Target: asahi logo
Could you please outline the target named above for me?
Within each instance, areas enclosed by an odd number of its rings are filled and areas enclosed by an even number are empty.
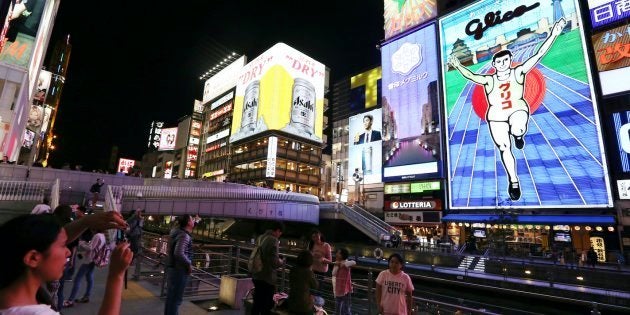
[[[294,100],[293,105],[296,106],[302,107],[311,111],[315,110],[314,109],[314,107],[310,100],[305,101],[304,99],[299,96]]]
[[[409,202],[392,202],[391,204],[391,208],[394,209],[433,209],[434,207],[434,203],[430,201],[411,201]]]
[[[503,13],[499,10],[494,12],[488,12],[485,16],[483,22],[479,19],[474,19],[469,22],[466,26],[465,33],[468,35],[474,35],[475,40],[478,40],[482,38],[485,31],[494,26],[496,26],[513,19],[519,17],[528,12],[540,6],[540,2],[536,2],[530,6],[522,5],[515,8],[514,10]]]

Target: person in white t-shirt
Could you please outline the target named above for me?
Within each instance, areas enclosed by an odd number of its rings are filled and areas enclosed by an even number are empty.
[[[31,214],[41,214],[52,213],[52,210],[50,206],[50,202],[49,202],[48,198],[44,197],[42,203],[36,205],[32,210]]]
[[[25,215],[14,218],[0,226],[0,239],[11,240],[11,246],[5,247],[3,253],[3,259],[0,260],[0,315],[59,315],[49,305],[38,304],[36,293],[43,283],[53,281],[61,278],[70,252],[66,245],[70,235],[71,241],[79,233],[89,227],[113,227],[121,223],[103,222],[97,222],[93,219],[109,219],[115,216],[99,215],[93,215],[91,220],[76,220],[81,222],[63,227],[53,215]],[[99,314],[106,314],[111,315],[120,313],[121,296],[125,271],[128,267],[133,256],[127,243],[120,243],[111,255],[109,273],[105,293]]]
[[[404,261],[401,255],[394,253],[389,258],[389,269],[382,271],[378,276],[376,280],[376,299],[380,314],[385,315],[406,315],[411,314],[413,305],[412,296],[414,287],[410,278],[402,269],[404,265]]]

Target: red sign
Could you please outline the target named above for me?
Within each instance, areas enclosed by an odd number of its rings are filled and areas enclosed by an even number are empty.
[[[232,102],[230,102],[226,104],[226,105],[215,111],[210,115],[210,120],[213,120],[221,116],[226,113],[230,112],[232,109]]]

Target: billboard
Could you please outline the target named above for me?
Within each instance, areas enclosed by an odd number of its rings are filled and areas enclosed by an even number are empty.
[[[119,161],[117,169],[119,173],[120,172],[125,174],[129,174],[132,170],[135,164],[135,160],[131,159],[120,158]]]
[[[614,129],[616,135],[617,145],[618,152],[621,165],[621,170],[624,172],[630,172],[630,111],[626,111],[624,112],[612,113],[612,121]]]
[[[443,73],[447,141],[449,202],[452,209],[509,207],[516,208],[562,208],[607,207],[612,205],[598,112],[585,50],[584,35],[581,31],[581,19],[577,1],[554,1],[552,6],[535,0],[509,0],[503,1],[485,0],[479,1],[440,19],[440,38]]]
[[[174,127],[172,128],[162,128],[161,130],[161,134],[160,141],[158,149],[159,151],[163,151],[174,150],[175,148],[176,139],[178,127]]]
[[[630,86],[627,81],[630,76],[630,25],[626,25],[597,33],[592,36],[592,41],[595,53],[596,63],[599,73],[601,89],[604,96],[627,91],[630,90]]]
[[[356,169],[360,170],[363,178],[362,184],[369,184],[381,182],[382,172],[382,162],[381,158],[382,142],[382,109],[376,109],[371,111],[356,115],[349,118],[349,136],[348,177],[346,178],[351,178]]]
[[[356,112],[360,111],[381,105],[382,91],[381,89],[382,67],[378,67],[356,75],[350,78],[350,96],[349,107],[351,112]]]
[[[236,86],[237,80],[242,70],[246,63],[246,57],[244,55],[220,71],[215,75],[206,80],[204,86],[202,102],[204,104],[220,95],[226,91]]]
[[[249,63],[240,71],[236,88],[230,143],[269,130],[279,130],[300,137],[318,142],[322,142],[324,100],[324,90],[326,75],[326,69],[324,65],[283,43],[278,43]]]
[[[160,145],[161,136],[162,132],[162,129],[164,125],[164,122],[158,121],[152,121],[150,125],[150,129],[148,141],[147,146],[151,149],[158,149]]]
[[[0,43],[3,43],[0,47],[0,61],[24,68],[28,68],[35,45],[35,40],[40,23],[44,14],[46,0],[30,0],[28,1],[10,1],[9,11],[6,17],[0,17],[6,22],[4,27],[0,33]]]
[[[630,2],[623,0],[588,0],[588,4],[590,13],[592,27],[596,28],[616,22],[630,17]]]
[[[426,178],[440,176],[442,168],[440,158],[441,152],[439,106],[438,101],[438,78],[436,36],[436,26],[432,24],[389,43],[381,48],[382,58],[382,66],[383,98],[382,102],[383,116],[383,182]]]
[[[386,39],[403,32],[432,19],[436,17],[437,13],[437,0],[414,0],[410,1],[384,0],[384,23],[385,37]]]
[[[619,199],[626,200],[630,200],[630,180],[617,180],[618,193]]]

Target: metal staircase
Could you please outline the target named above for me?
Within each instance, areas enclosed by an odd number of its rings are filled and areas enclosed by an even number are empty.
[[[394,228],[368,211],[356,205],[351,207],[341,203],[328,202],[326,203],[320,203],[320,209],[323,211],[334,211],[338,213],[340,218],[344,220],[356,228],[374,241],[380,243],[383,237],[383,236],[391,234]]]

